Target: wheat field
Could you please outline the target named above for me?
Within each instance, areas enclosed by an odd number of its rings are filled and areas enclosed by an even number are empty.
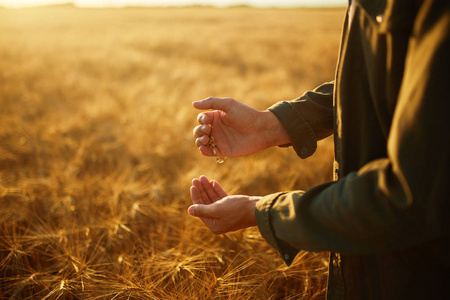
[[[322,140],[314,157],[300,160],[291,149],[275,148],[245,157],[229,159],[223,164],[216,164],[214,159],[201,156],[195,146],[192,134],[198,112],[192,108],[191,102],[211,96],[232,97],[261,110],[280,100],[294,99],[305,91],[333,78],[344,9],[277,9],[189,7],[179,8],[80,9],[68,7],[27,9],[0,9],[0,299],[324,299],[327,271],[327,253],[300,252],[291,268],[286,266],[275,251],[263,239],[256,228],[215,236],[197,219],[188,216],[186,210],[190,203],[189,188],[192,179],[201,175],[217,180],[229,194],[263,195],[283,190],[301,190],[331,180],[333,147],[331,139]]]

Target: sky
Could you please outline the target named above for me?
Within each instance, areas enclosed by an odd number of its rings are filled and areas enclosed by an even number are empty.
[[[196,4],[205,5],[212,5],[220,7],[243,4],[261,7],[279,7],[320,6],[345,6],[349,0],[0,0],[0,5],[15,8],[52,4],[65,3],[71,2],[80,7],[112,7],[135,6],[163,6],[192,5]]]

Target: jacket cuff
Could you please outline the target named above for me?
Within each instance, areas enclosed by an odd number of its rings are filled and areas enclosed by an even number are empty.
[[[306,120],[301,114],[292,104],[286,101],[282,101],[268,108],[268,110],[275,114],[279,120],[286,129],[291,139],[291,144],[298,156],[303,159],[309,157],[316,151],[317,145],[317,140],[314,132],[312,128]]]
[[[256,221],[260,232],[262,236],[272,247],[278,251],[281,257],[285,263],[289,266],[291,265],[293,261],[299,250],[280,240],[276,237],[271,226],[270,217],[270,210],[274,203],[276,202],[277,198],[285,193],[281,192],[281,193],[272,194],[264,197],[258,201],[256,205],[255,212]]]

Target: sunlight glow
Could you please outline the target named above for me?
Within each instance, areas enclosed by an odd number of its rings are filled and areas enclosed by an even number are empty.
[[[73,3],[79,7],[113,7],[136,6],[171,6],[194,5],[211,5],[221,7],[233,5],[249,5],[259,7],[294,7],[305,6],[309,7],[314,6],[344,6],[347,4],[347,0],[72,0],[74,1],[66,0],[0,0],[0,5],[8,7],[17,8],[34,6],[47,5],[66,3]]]

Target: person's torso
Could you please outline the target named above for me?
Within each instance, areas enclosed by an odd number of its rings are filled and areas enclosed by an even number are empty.
[[[335,139],[336,171],[337,177],[342,177],[352,172],[356,172],[367,163],[378,158],[387,157],[387,142],[398,94],[401,87],[408,43],[418,8],[418,1],[410,0],[354,0],[349,5],[342,38],[335,83]],[[444,241],[433,241],[433,245],[423,245],[413,249],[380,255],[366,256],[332,254],[328,295],[328,299],[428,299],[427,294],[432,297],[441,295],[443,291],[438,288],[428,291],[422,287],[431,286],[440,287],[439,282],[445,282],[449,278],[437,278],[432,274],[446,273],[430,253],[441,257],[448,247]]]

